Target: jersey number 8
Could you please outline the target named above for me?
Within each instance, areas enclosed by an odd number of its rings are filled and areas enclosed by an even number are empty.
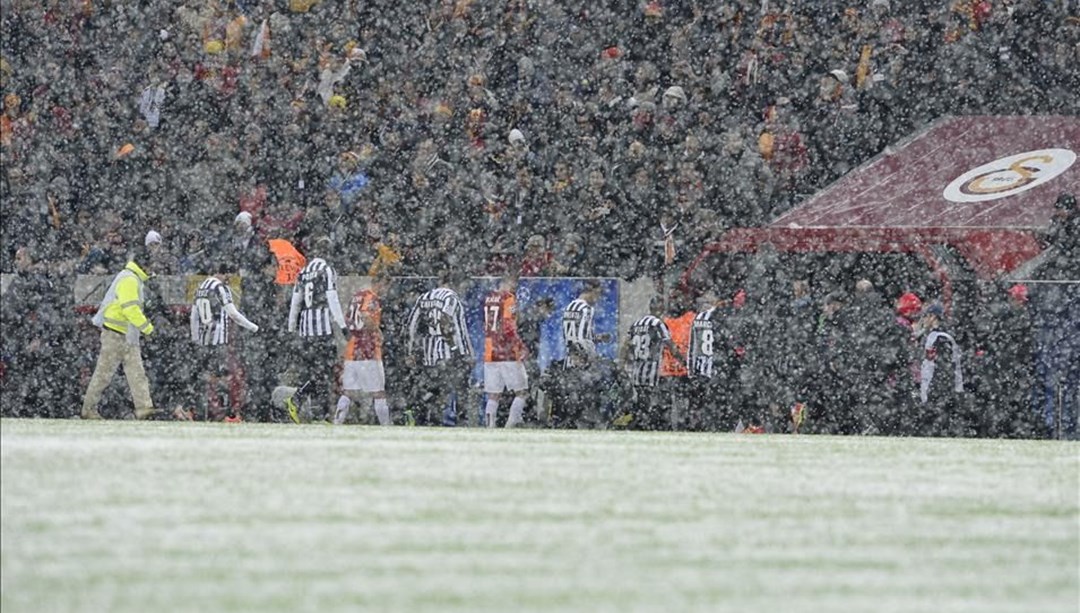
[[[699,346],[701,354],[708,357],[712,356],[714,352],[714,336],[712,330],[704,329],[701,333],[700,344]]]

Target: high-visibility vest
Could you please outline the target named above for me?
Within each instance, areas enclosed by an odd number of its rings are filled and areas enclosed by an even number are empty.
[[[142,310],[144,302],[144,283],[150,278],[134,261],[130,261],[121,272],[116,275],[109,287],[93,319],[94,324],[126,335],[131,343],[137,342],[139,333],[150,335],[153,331],[153,326]]]
[[[300,272],[306,264],[306,259],[289,241],[282,239],[270,239],[267,244],[277,260],[278,267],[274,282],[280,285],[290,285],[294,284]]]
[[[664,323],[668,326],[673,342],[685,356],[689,352],[690,335],[692,324],[696,314],[690,310],[677,317],[668,317],[663,319]],[[664,347],[660,369],[660,376],[686,377],[688,373],[685,362],[677,359],[668,349]]]

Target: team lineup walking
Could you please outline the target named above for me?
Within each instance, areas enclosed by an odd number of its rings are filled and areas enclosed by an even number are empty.
[[[155,409],[152,385],[143,369],[139,339],[156,331],[144,310],[161,237],[150,231],[144,246],[112,281],[93,320],[101,329],[101,354],[84,396],[82,418],[99,419],[97,406],[116,366],[123,364],[138,418],[226,421],[261,419],[261,405],[295,423],[508,427],[556,427],[755,432],[936,433],[967,419],[969,378],[962,363],[963,350],[947,329],[944,307],[908,292],[896,299],[895,355],[877,369],[883,373],[882,407],[870,406],[860,412],[854,395],[833,403],[828,395],[856,383],[840,366],[849,328],[857,327],[858,317],[875,311],[859,306],[874,290],[869,280],[859,280],[851,306],[836,292],[825,299],[816,325],[802,336],[803,348],[821,356],[820,368],[794,365],[792,337],[777,342],[768,335],[777,328],[774,315],[762,315],[739,288],[710,288],[692,305],[684,295],[654,294],[640,317],[628,316],[621,346],[614,346],[613,303],[600,280],[566,279],[561,306],[530,280],[523,290],[517,271],[509,272],[494,282],[472,280],[452,268],[435,280],[409,280],[410,291],[395,289],[401,281],[379,272],[349,296],[344,310],[333,260],[333,240],[322,236],[291,279],[282,335],[257,343],[254,347],[283,346],[286,358],[278,372],[248,381],[242,349],[274,321],[252,322],[242,311],[221,264],[192,286],[188,315],[194,388],[178,405]],[[795,315],[805,306],[806,282],[793,283]],[[1019,306],[1026,295],[1019,285],[1009,295]]]

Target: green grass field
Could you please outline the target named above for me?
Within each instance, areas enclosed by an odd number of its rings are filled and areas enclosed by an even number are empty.
[[[1000,611],[1077,613],[1080,596],[1080,444],[1042,441],[998,441],[437,429],[8,420],[2,421],[2,611],[32,611],[481,611]]]

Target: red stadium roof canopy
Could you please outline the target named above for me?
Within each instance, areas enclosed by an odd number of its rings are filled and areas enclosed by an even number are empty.
[[[710,251],[755,251],[760,244],[769,243],[781,251],[812,252],[925,252],[930,245],[947,245],[955,248],[979,276],[991,278],[1012,270],[1041,252],[1038,237],[1049,226],[1057,196],[1063,192],[1080,193],[1080,118],[1057,116],[999,117],[948,117],[880,154],[765,227],[732,229],[690,266],[692,270]]]

